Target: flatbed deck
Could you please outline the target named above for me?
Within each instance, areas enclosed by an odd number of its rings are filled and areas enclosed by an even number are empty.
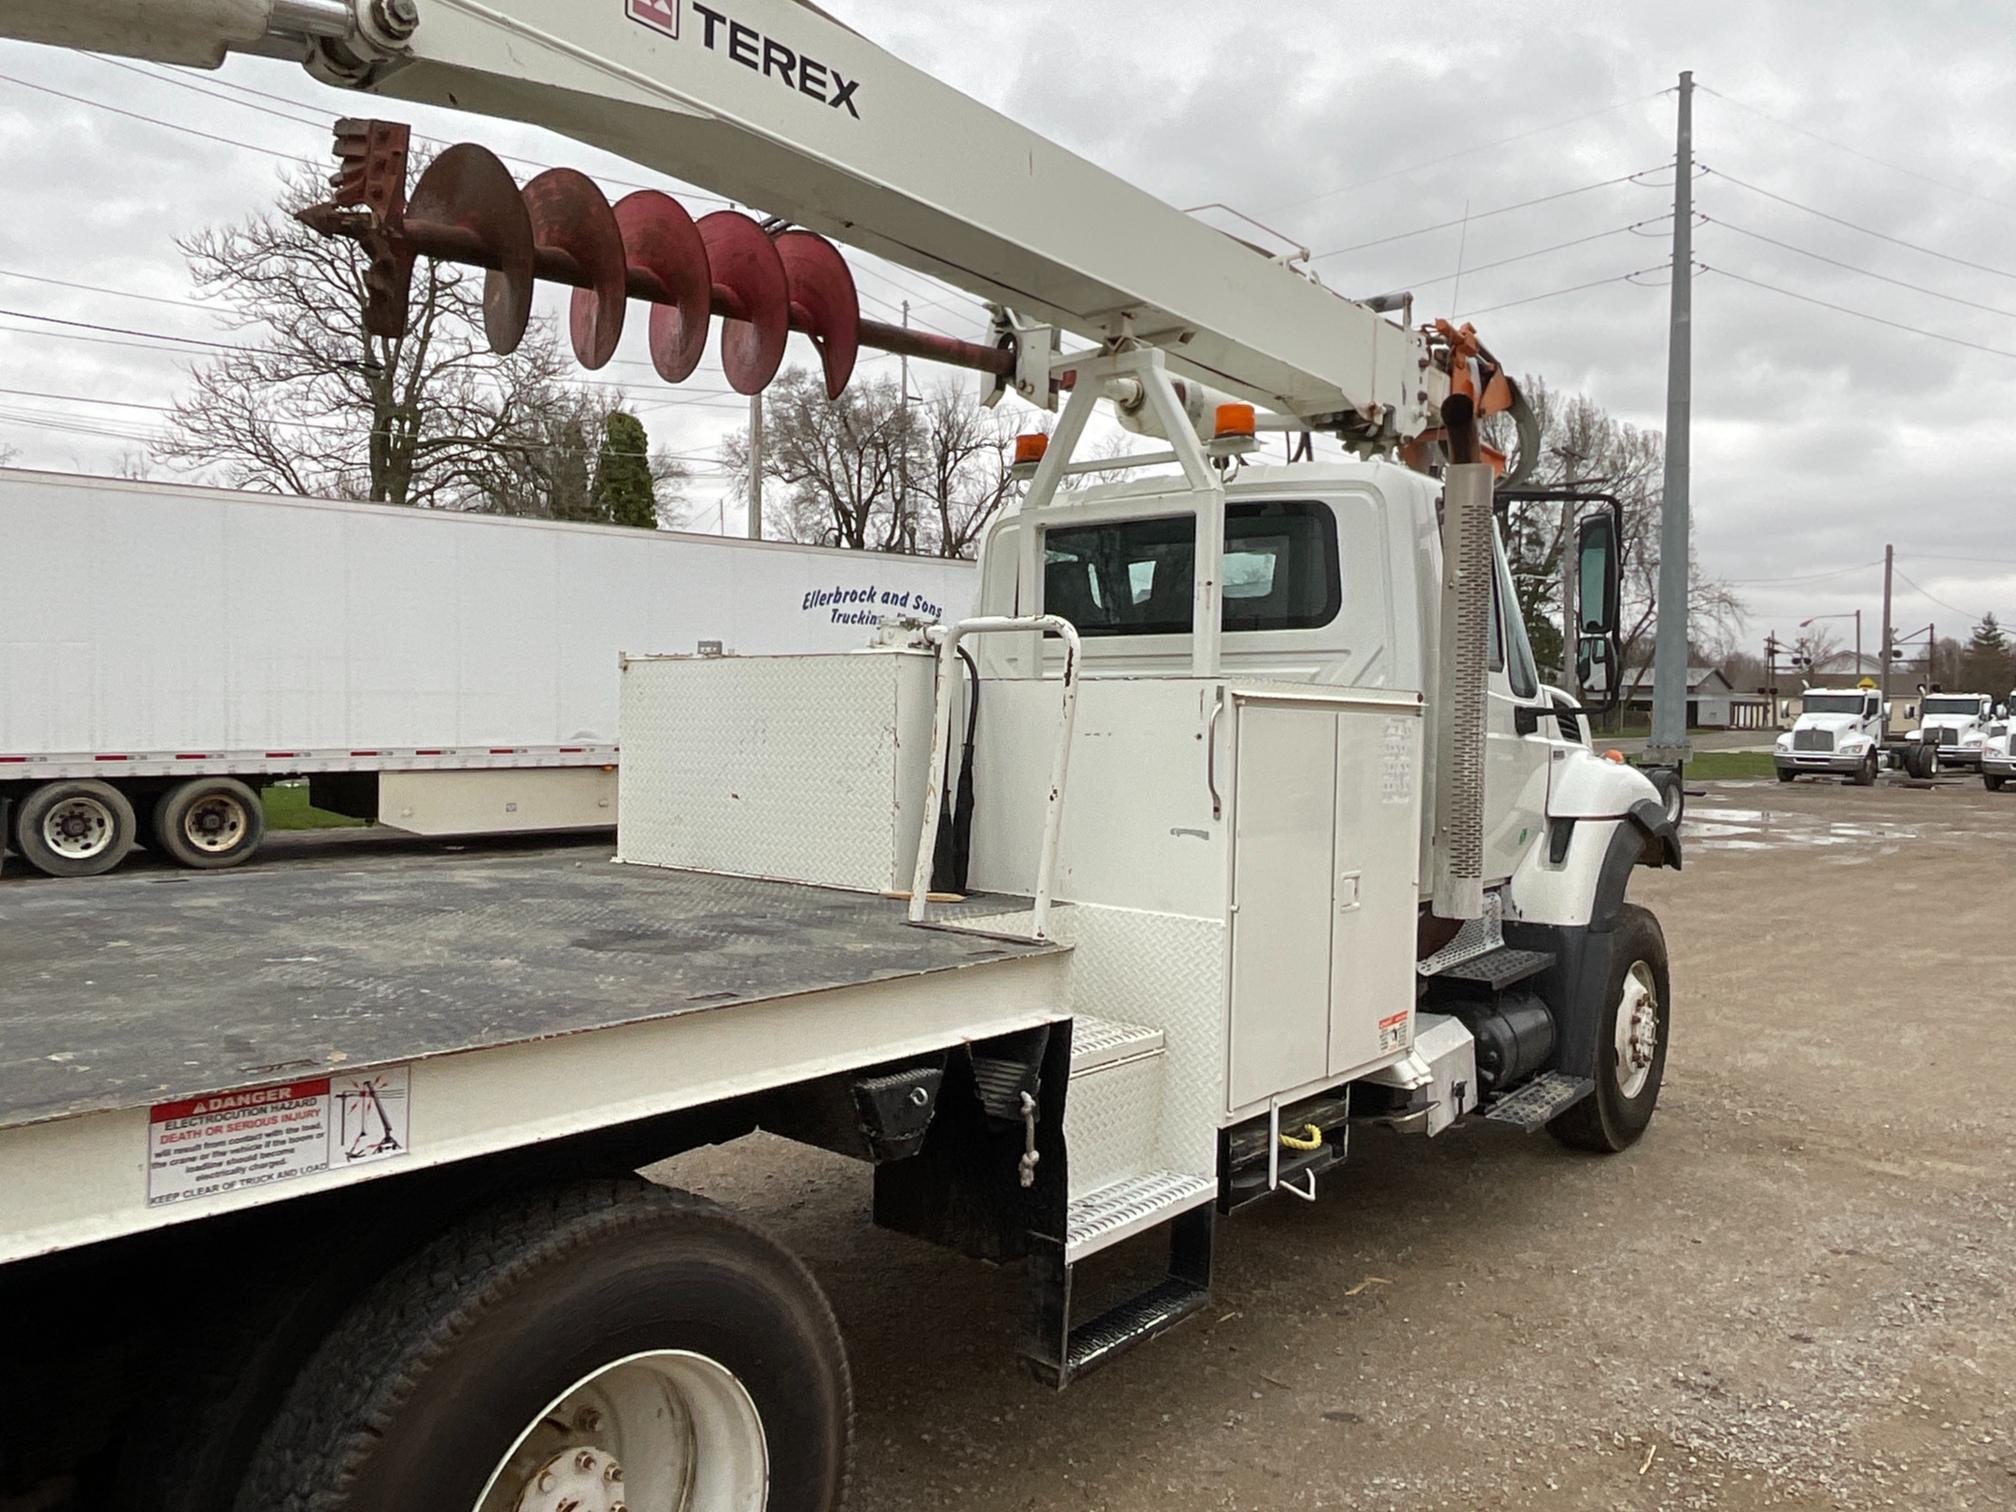
[[[0,895],[0,1186],[32,1228],[39,1191],[51,1240],[120,1212],[113,1229],[152,1226],[150,1114],[182,1098],[397,1065],[410,1080],[411,1168],[613,1123],[1059,1017],[1067,950],[1055,945],[906,922],[901,902],[839,890],[622,865],[579,845],[549,851],[379,858],[216,874],[116,877],[6,888]],[[938,914],[955,919],[1013,911],[1016,900],[977,897]],[[334,1168],[288,1184],[288,1192],[370,1173]],[[0,1232],[0,1259],[48,1247]],[[202,1209],[265,1199],[241,1192],[196,1198]],[[109,1183],[102,1203],[78,1194]]]

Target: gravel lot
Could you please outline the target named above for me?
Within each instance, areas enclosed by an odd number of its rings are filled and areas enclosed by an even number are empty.
[[[741,1206],[800,1251],[828,1287],[853,1351],[859,1418],[855,1505],[881,1512],[1228,1509],[2008,1508],[2016,1505],[2016,1158],[2006,1087],[2016,1059],[2016,917],[2009,877],[2016,799],[1961,780],[1932,789],[1724,783],[1693,803],[1685,874],[1639,872],[1633,893],[1661,914],[1673,953],[1676,1031],[1661,1114],[1637,1149],[1607,1161],[1569,1155],[1544,1138],[1468,1130],[1431,1142],[1365,1135],[1318,1205],[1267,1203],[1221,1228],[1216,1305],[1204,1317],[1057,1397],[1030,1384],[1015,1363],[1022,1281],[869,1226],[867,1173],[849,1163],[764,1139],[684,1157],[654,1173]]]

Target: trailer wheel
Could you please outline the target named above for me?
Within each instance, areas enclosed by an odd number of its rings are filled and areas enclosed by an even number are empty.
[[[770,1512],[836,1512],[844,1497],[852,1418],[851,1386],[836,1322],[810,1274],[774,1242],[701,1200],[630,1179],[581,1183],[517,1199],[459,1225],[376,1286],[315,1354],[285,1400],[236,1499],[237,1512],[613,1512],[622,1505],[663,1512],[766,1509]]]
[[[1570,1147],[1604,1153],[1616,1153],[1632,1145],[1650,1123],[1659,1096],[1667,1054],[1670,1022],[1670,986],[1666,946],[1657,918],[1640,906],[1626,904],[1621,907],[1614,931],[1614,954],[1599,1031],[1595,1091],[1548,1125],[1555,1137]]]
[[[182,782],[161,797],[154,808],[153,837],[160,849],[182,866],[204,870],[224,869],[238,865],[252,857],[264,839],[265,819],[259,797],[247,784],[229,777],[203,777]]]
[[[49,782],[33,790],[18,808],[14,825],[16,850],[28,865],[50,877],[88,877],[108,872],[125,858],[135,842],[137,826],[133,808],[125,796],[107,783],[87,780]]]

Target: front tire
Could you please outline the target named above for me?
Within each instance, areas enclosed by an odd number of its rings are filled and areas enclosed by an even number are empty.
[[[1851,778],[1852,785],[1866,787],[1875,785],[1879,771],[1879,760],[1873,749],[1865,758]]]
[[[1794,781],[1797,775],[1795,771],[1780,766],[1777,770],[1777,780],[1782,783],[1790,783]]]
[[[97,876],[113,869],[127,856],[136,841],[137,823],[132,805],[124,795],[108,784],[92,780],[53,781],[34,789],[20,805],[14,823],[15,848],[28,865],[48,876],[61,878]]]
[[[1983,781],[1987,791],[1998,792],[2003,790],[2007,778],[1997,775],[1984,775]]]
[[[629,1179],[583,1183],[512,1200],[455,1228],[375,1287],[315,1354],[288,1395],[237,1497],[236,1512],[494,1512],[625,1504],[687,1512],[749,1507],[775,1512],[837,1512],[844,1497],[852,1418],[851,1385],[836,1322],[810,1274],[778,1245],[702,1200]]]
[[[1602,1154],[1625,1150],[1641,1136],[1653,1116],[1663,1081],[1670,1027],[1670,984],[1666,946],[1658,920],[1647,910],[1628,903],[1621,908],[1613,934],[1613,957],[1598,1034],[1594,1092],[1549,1124],[1550,1132],[1565,1145]]]
[[[155,806],[152,835],[157,846],[180,865],[197,870],[219,870],[236,866],[251,858],[262,842],[266,823],[259,798],[247,784],[227,776],[186,780],[161,797]]]

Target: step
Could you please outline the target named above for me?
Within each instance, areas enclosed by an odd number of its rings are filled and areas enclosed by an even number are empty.
[[[1548,1071],[1483,1109],[1485,1119],[1513,1127],[1530,1134],[1544,1127],[1547,1123],[1595,1091],[1593,1078],[1571,1076],[1560,1071]]]
[[[1493,992],[1500,992],[1513,985],[1544,972],[1556,962],[1552,953],[1501,946],[1477,957],[1451,965],[1437,974],[1438,979],[1478,984]]]
[[[1073,1020],[1072,1073],[1064,1113],[1064,1133],[1068,1154],[1070,1196],[1078,1198],[1159,1166],[1166,1063],[1161,1030],[1082,1017]]]
[[[1055,1240],[1040,1241],[1031,1259],[1032,1309],[1024,1357],[1035,1378],[1058,1389],[1195,1314],[1209,1301],[1216,1214],[1208,1200],[1173,1217],[1160,1216],[1153,1232],[1166,1240],[1167,1258],[1162,1277],[1134,1296],[1108,1308],[1085,1323],[1074,1326],[1076,1270]]]
[[[1209,1178],[1164,1170],[1155,1170],[1117,1180],[1068,1203],[1064,1258],[1066,1264],[1074,1264],[1125,1239],[1158,1226],[1216,1198],[1218,1184]]]
[[[1210,1301],[1210,1288],[1172,1277],[1069,1333],[1065,1362],[1061,1371],[1033,1361],[1040,1381],[1060,1388],[1112,1359],[1129,1348],[1160,1335],[1202,1309]]]
[[[1074,1078],[1114,1062],[1161,1051],[1164,1047],[1164,1031],[1153,1027],[1129,1024],[1078,1014],[1072,1020],[1072,1074]]]

